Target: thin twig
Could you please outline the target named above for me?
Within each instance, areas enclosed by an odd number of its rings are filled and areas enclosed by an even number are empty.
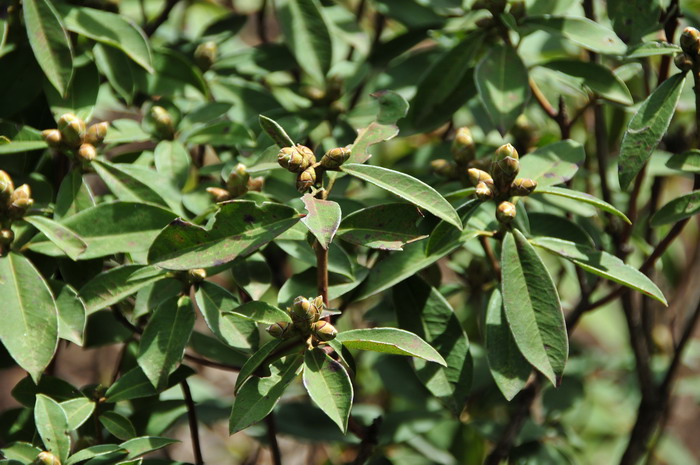
[[[282,465],[281,453],[277,439],[276,424],[274,416],[272,412],[266,416],[265,420],[267,427],[267,433],[274,465]]]
[[[199,434],[198,422],[196,412],[195,405],[189,385],[186,380],[182,380],[180,383],[186,405],[193,450],[195,465],[204,465]]]
[[[486,236],[480,235],[479,237],[479,241],[490,263],[492,268],[496,275],[500,276],[501,272],[501,268],[498,260]]]

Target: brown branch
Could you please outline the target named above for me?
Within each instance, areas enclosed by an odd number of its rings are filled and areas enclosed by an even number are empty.
[[[371,456],[378,442],[377,436],[382,422],[382,417],[376,417],[369,427],[363,429],[362,438],[356,458],[352,463],[352,465],[363,465]]]
[[[318,240],[316,240],[313,245],[316,255],[317,277],[317,286],[318,292],[323,298],[324,303],[327,307],[329,303],[328,294],[329,281],[328,274],[328,250],[322,247]]]
[[[281,453],[277,439],[276,424],[274,416],[272,412],[266,416],[265,420],[267,427],[267,433],[274,465],[282,465]]]
[[[199,434],[198,423],[196,412],[195,405],[189,385],[186,380],[182,380],[180,383],[183,393],[184,400],[186,405],[193,450],[195,465],[204,465],[202,454]]]
[[[501,272],[501,268],[498,260],[486,236],[479,236],[479,241],[490,263],[492,268],[496,275],[500,276]]]

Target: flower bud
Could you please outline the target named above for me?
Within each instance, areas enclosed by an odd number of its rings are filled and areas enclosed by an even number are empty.
[[[454,178],[456,175],[456,166],[448,160],[442,159],[439,159],[431,161],[431,166],[432,170],[436,175],[447,178]]]
[[[495,157],[491,167],[491,172],[496,186],[500,191],[504,191],[513,181],[519,171],[519,158],[518,153],[514,147],[510,144],[505,144],[497,149]]]
[[[213,65],[216,60],[218,52],[218,48],[216,43],[212,41],[207,41],[197,46],[194,53],[194,57],[198,67],[203,71],[207,70]]]
[[[61,132],[57,129],[49,129],[42,131],[42,137],[49,146],[53,148],[58,148],[61,146],[62,140]]]
[[[510,188],[510,195],[519,196],[526,196],[530,194],[535,190],[537,186],[537,182],[531,179],[523,178],[518,178],[513,181]]]
[[[334,339],[337,335],[337,331],[332,324],[324,320],[314,322],[311,328],[311,332],[313,336],[317,339],[322,342],[326,342]]]
[[[246,193],[248,189],[248,183],[250,176],[244,164],[239,163],[229,175],[227,182],[227,188],[232,198],[238,197]]]
[[[680,45],[683,51],[687,54],[693,57],[697,56],[700,51],[700,31],[693,27],[686,27],[683,32],[680,38]]]
[[[261,177],[250,178],[247,186],[249,191],[261,192],[263,188],[264,184],[264,177],[260,176]]]
[[[267,332],[273,337],[279,339],[286,339],[292,336],[294,332],[293,329],[293,325],[288,322],[278,322],[271,325],[267,328]]]
[[[684,52],[679,54],[674,57],[674,63],[676,67],[682,71],[687,71],[691,70],[693,65],[693,61],[691,56]]]
[[[61,134],[63,142],[70,147],[76,148],[79,147],[82,142],[83,137],[85,136],[86,126],[84,121],[72,113],[66,113],[59,118],[58,123],[58,129]]]
[[[307,330],[310,324],[316,321],[321,317],[317,307],[305,297],[299,296],[294,301],[290,310],[290,315],[295,325],[303,330]]]
[[[486,183],[482,181],[477,184],[475,194],[478,199],[484,201],[489,200],[493,198],[495,194],[491,186]]]
[[[7,245],[11,244],[14,239],[14,233],[11,229],[7,228],[9,229],[0,229],[0,246],[7,246]]]
[[[217,203],[226,201],[231,199],[230,193],[225,189],[217,187],[209,187],[205,189],[210,195],[212,197],[213,201]]]
[[[320,160],[320,165],[324,168],[328,170],[337,170],[343,163],[347,161],[351,154],[351,152],[348,148],[340,147],[328,150]]]
[[[151,108],[150,113],[154,123],[157,134],[165,139],[172,139],[175,132],[174,123],[171,115],[164,107],[155,105]]]
[[[300,144],[297,144],[296,149],[301,153],[303,158],[303,162],[300,168],[301,171],[305,170],[309,167],[316,163],[316,158],[313,151],[309,148]]]
[[[106,136],[109,126],[109,122],[101,122],[91,125],[88,129],[85,138],[85,142],[96,146],[102,143]]]
[[[60,461],[55,455],[50,452],[46,451],[41,451],[31,465],[61,465]]]
[[[284,168],[291,172],[297,172],[301,171],[301,167],[304,163],[304,157],[302,153],[298,151],[296,147],[284,147],[279,151],[278,156],[278,163]]]
[[[92,144],[86,143],[81,145],[78,151],[78,157],[83,160],[89,162],[96,158],[97,154],[95,147]]]
[[[12,180],[8,173],[0,169],[0,211],[7,204],[14,190],[14,185]]]
[[[316,320],[315,321],[319,319],[325,307],[323,296],[318,296],[312,300],[310,300],[311,302],[312,307],[314,307],[314,312],[316,316]]]
[[[475,145],[470,130],[466,127],[462,127],[457,130],[455,138],[452,144],[451,150],[453,158],[458,165],[467,165],[475,156]]]
[[[503,201],[505,202],[500,203],[497,209],[496,213],[496,217],[499,222],[503,224],[508,224],[513,221],[516,215],[516,209],[515,205],[507,201]]]
[[[22,218],[26,212],[33,204],[33,200],[31,197],[31,190],[29,185],[23,184],[14,190],[9,200],[10,204],[8,210],[9,216],[14,219]]]
[[[490,174],[482,170],[475,168],[469,168],[468,173],[470,180],[474,186],[477,186],[480,182],[484,182],[488,185],[493,186],[494,181]]]
[[[206,270],[201,268],[191,269],[187,271],[187,278],[190,283],[197,283],[201,282],[205,280],[207,276]]]
[[[299,192],[304,192],[308,190],[316,181],[316,173],[314,167],[310,167],[298,174],[296,183],[296,187]]]

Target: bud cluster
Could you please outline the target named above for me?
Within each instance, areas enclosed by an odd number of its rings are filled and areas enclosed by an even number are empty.
[[[41,451],[38,455],[35,460],[30,465],[61,465],[60,459],[50,452],[46,451]]]
[[[264,178],[260,177],[252,178],[248,172],[247,167],[243,164],[239,163],[231,172],[226,180],[226,188],[214,187],[210,187],[206,189],[213,199],[217,203],[237,198],[249,191],[261,191],[264,183]]]
[[[674,62],[677,67],[682,71],[688,71],[700,64],[700,31],[693,27],[686,27],[683,32],[680,38],[680,45],[683,53],[676,55]]]
[[[299,192],[304,192],[316,184],[322,175],[323,170],[336,170],[350,157],[350,150],[346,148],[338,148],[329,150],[318,163],[312,149],[299,144],[295,146],[282,148],[278,154],[278,163],[284,168],[293,173],[297,173],[296,187]]]
[[[516,178],[519,171],[519,156],[517,150],[510,144],[505,144],[497,149],[490,167],[490,173],[477,168],[470,168],[468,172],[471,183],[476,187],[476,197],[483,201],[494,199],[500,202],[496,214],[498,221],[503,224],[509,224],[515,217],[516,212],[514,204],[506,200],[512,196],[526,196],[533,192],[537,185],[535,180],[523,178]]]
[[[109,125],[107,122],[97,123],[87,127],[85,121],[78,117],[72,113],[66,113],[59,118],[56,129],[49,129],[42,131],[42,137],[50,147],[67,152],[80,161],[88,163],[95,159],[97,155],[96,147],[104,141]]]
[[[337,336],[337,330],[329,322],[320,319],[325,306],[321,295],[314,298],[306,298],[300,295],[287,310],[293,323],[285,322],[278,322],[267,328],[268,333],[274,337],[280,339],[287,339],[293,336],[298,335],[309,337],[314,345],[332,340]]]
[[[16,188],[9,174],[4,171],[0,170],[0,255],[4,254],[14,239],[14,233],[11,228],[12,222],[23,218],[34,202],[31,196],[31,190],[29,184],[24,184]]]
[[[457,130],[451,147],[452,161],[444,159],[438,159],[431,162],[431,166],[433,170],[437,175],[450,179],[458,179],[463,176],[467,169],[473,165],[475,161],[476,148],[470,130],[466,127],[462,127]]]

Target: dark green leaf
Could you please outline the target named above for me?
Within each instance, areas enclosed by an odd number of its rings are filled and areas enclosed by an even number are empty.
[[[127,451],[114,444],[99,444],[101,445],[90,446],[75,453],[70,457],[66,463],[66,465],[71,465],[97,457],[117,452],[121,452],[123,456],[127,456]]]
[[[119,49],[109,46],[104,45],[97,43],[93,49],[96,63],[101,72],[107,79],[114,90],[125,100],[127,104],[131,104],[137,87],[136,79],[138,71],[130,62],[128,56]]]
[[[544,63],[544,67],[560,72],[566,75],[580,79],[582,83],[592,91],[602,97],[608,100],[626,105],[633,105],[633,100],[628,88],[623,81],[619,78],[608,68],[597,63],[566,59],[559,59]]]
[[[46,449],[54,454],[59,459],[61,463],[65,462],[70,452],[71,440],[68,422],[66,415],[59,403],[48,397],[42,394],[37,394],[34,412],[35,424]]]
[[[120,253],[143,254],[164,226],[168,224],[175,216],[172,212],[157,206],[128,202],[113,202],[100,204],[94,207],[84,210],[61,221],[61,224],[77,233],[88,245],[87,250],[81,254],[80,259],[85,260]],[[27,246],[33,251],[52,256],[60,256],[64,253],[44,236],[38,236]]]
[[[291,322],[291,318],[287,312],[266,302],[260,301],[252,301],[235,308],[233,311],[236,315],[241,315],[260,323],[271,324],[282,321]]]
[[[588,204],[620,218],[631,225],[631,222],[624,214],[608,203],[589,194],[573,190],[551,186],[540,188],[538,187],[532,194],[543,194],[559,196]]]
[[[263,115],[259,115],[259,122],[261,127],[275,142],[280,148],[288,147],[292,147],[295,145],[293,141],[281,126],[275,121]]]
[[[113,411],[104,411],[99,417],[100,421],[110,434],[121,440],[127,440],[136,436],[136,432],[134,427],[129,419],[118,413]]]
[[[673,154],[666,163],[667,167],[693,173],[700,173],[700,150],[693,149],[679,154]]]
[[[650,221],[654,227],[666,224],[675,223],[690,217],[696,214],[700,211],[700,190],[697,190],[681,196],[672,200],[665,205],[654,214]]]
[[[58,341],[58,321],[56,304],[48,285],[30,261],[22,255],[11,251],[6,257],[0,257],[0,299],[3,303],[0,307],[0,339],[9,353],[21,367],[29,373],[34,381],[38,382],[43,372],[53,357]]]
[[[63,95],[66,93],[73,71],[73,60],[70,39],[64,27],[58,14],[50,0],[24,0],[22,9],[29,42],[35,57],[51,84]]]
[[[80,295],[85,302],[88,315],[114,304],[135,293],[142,288],[165,277],[165,271],[152,267],[145,267],[141,265],[124,265],[107,270],[97,275],[80,289]]]
[[[91,62],[86,65],[75,69],[69,85],[64,95],[61,95],[55,88],[45,85],[45,93],[55,119],[57,120],[65,113],[71,112],[88,122],[91,118],[97,101],[100,83],[100,77],[97,69]]]
[[[0,138],[0,155],[9,155],[47,148],[47,144],[43,140],[29,141],[8,141],[4,139]]]
[[[46,217],[38,216],[26,216],[22,219],[32,225],[41,232],[54,244],[68,255],[72,260],[76,260],[87,248],[87,244],[80,236],[70,229],[63,225]]]
[[[644,36],[656,30],[661,29],[662,25],[659,19],[662,12],[657,0],[609,0],[606,2],[608,14],[612,22],[613,28],[617,35],[624,41],[631,44],[639,43]]]
[[[525,358],[554,384],[559,385],[568,355],[568,338],[558,293],[550,275],[534,249],[518,229],[505,235],[501,259],[503,304],[510,329],[516,344]]]
[[[585,160],[585,153],[582,145],[572,140],[565,140],[543,146],[521,158],[518,178],[528,178],[537,181],[538,185],[537,189],[544,187],[563,183],[571,179],[576,173]]]
[[[69,431],[75,431],[90,418],[96,407],[95,402],[85,397],[81,397],[72,399],[61,402],[60,405],[66,415]]]
[[[388,191],[428,211],[436,216],[461,229],[462,225],[459,216],[452,206],[434,189],[416,178],[400,172],[372,165],[352,164],[343,164],[342,170],[351,175],[371,183]]]
[[[498,45],[490,49],[488,54],[483,57],[477,66],[475,72],[475,81],[481,101],[494,124],[503,135],[510,130],[518,116],[522,113],[530,96],[529,79],[527,69],[515,50],[510,46]]]
[[[413,205],[408,204],[392,203],[366,208],[352,213],[343,219],[336,235],[344,240],[357,245],[384,250],[400,250],[405,245],[427,237],[419,232],[417,224],[422,217],[420,210]]]
[[[627,47],[613,32],[602,25],[583,17],[570,17],[546,15],[540,16],[530,16],[521,23],[525,30],[543,30],[564,37],[581,46],[591,51],[603,54],[616,55],[623,55]]]
[[[414,360],[414,366],[418,377],[433,395],[439,398],[455,415],[460,413],[466,401],[472,381],[472,362],[469,352],[469,340],[451,306],[438,290],[428,285],[421,279],[415,276],[393,287],[393,296],[394,306],[398,322],[401,327],[418,335],[435,348],[443,357],[447,363],[447,368],[418,359]]]
[[[264,257],[260,253],[256,253],[248,257],[236,260],[232,263],[231,270],[236,285],[242,288],[255,300],[259,300],[267,291],[270,287],[272,278],[272,272]]]
[[[175,141],[161,141],[156,147],[154,152],[155,164],[156,170],[173,181],[178,188],[182,188],[187,181],[189,174],[191,160],[188,151],[182,143]]]
[[[110,386],[105,395],[106,399],[110,402],[116,402],[146,397],[154,396],[158,394],[148,378],[140,367],[137,366],[125,373]],[[192,369],[182,364],[170,377],[168,381],[168,386],[175,385],[181,380],[186,378],[195,373]]]
[[[288,385],[292,382],[299,372],[303,361],[302,356],[289,356],[286,362],[271,365],[271,376],[261,378],[255,376],[248,379],[239,390],[234,402],[229,423],[229,433],[233,434],[244,429],[266,417],[272,410]]]
[[[303,378],[304,385],[312,400],[336,423],[343,433],[347,433],[347,426],[353,399],[353,389],[351,381],[343,365],[329,357],[320,347],[305,351],[304,361]]]
[[[83,180],[81,169],[73,169],[62,181],[58,191],[54,211],[54,220],[59,221],[63,218],[72,215],[95,205],[93,195],[89,187]]]
[[[603,251],[599,251],[587,246],[553,238],[534,238],[531,243],[545,249],[571,261],[585,270],[641,292],[667,305],[667,302],[663,294],[655,284],[645,275],[631,266],[627,265],[618,258]]]
[[[404,330],[393,328],[371,328],[367,329],[359,329],[340,332],[336,339],[348,348],[402,355],[406,355],[415,357],[439,364],[443,366],[447,366],[447,364],[441,355],[430,345],[418,336],[410,332]]]
[[[241,316],[233,314],[225,315],[225,312],[233,312],[239,305],[238,300],[227,290],[214,283],[205,281],[201,283],[195,295],[197,305],[204,318],[207,325],[215,336],[228,345],[237,349],[248,351],[254,348],[258,342],[258,332],[255,322]]]
[[[333,42],[320,7],[316,0],[284,0],[277,4],[279,21],[287,44],[300,67],[319,85],[324,84],[326,75],[330,69],[332,61]]]
[[[155,191],[151,186],[141,181],[134,177],[119,164],[114,164],[104,161],[98,161],[96,160],[91,163],[96,172],[118,199],[127,202],[131,201],[136,202],[150,203],[162,206],[167,208],[168,205],[160,194]]]
[[[157,308],[145,328],[139,344],[138,364],[156,389],[160,390],[167,386],[168,377],[178,366],[183,356],[186,345],[194,326],[195,316],[190,299],[186,297],[175,297],[167,300]]]
[[[76,33],[113,47],[119,48],[138,64],[149,72],[153,72],[152,59],[149,44],[141,30],[130,20],[125,16],[92,8],[85,8],[73,6],[67,6],[61,10],[64,14],[64,21],[67,29]]]
[[[507,322],[500,291],[496,288],[492,294],[487,307],[485,322],[485,338],[486,352],[491,373],[497,386],[508,401],[512,400],[525,386],[532,370],[528,361],[524,358],[514,340]]]
[[[234,388],[234,393],[237,394],[243,383],[261,367],[261,365],[267,358],[274,351],[282,344],[282,340],[278,339],[274,339],[266,343],[249,358],[245,363],[238,374]]]
[[[630,121],[622,141],[620,150],[618,171],[621,188],[626,189],[642,168],[668,128],[678,102],[685,78],[685,72],[673,76],[662,83],[644,102]]]
[[[133,459],[140,456],[178,442],[180,441],[167,438],[151,436],[144,436],[132,439],[131,439],[121,444],[120,447],[128,451],[127,459]]]
[[[336,202],[319,199],[310,194],[306,194],[301,198],[308,213],[301,221],[317,239],[319,243],[324,249],[328,249],[339,227],[342,215],[340,206]]]
[[[295,224],[301,218],[294,209],[280,204],[264,203],[259,205],[252,201],[230,201],[219,205],[219,210],[210,229],[206,229],[200,226],[177,219],[165,228],[157,237],[150,248],[148,258],[150,262],[167,269],[184,270],[194,268],[216,266],[230,262],[237,257],[250,254]]]
[[[594,242],[587,232],[582,227],[565,217],[551,213],[533,212],[528,212],[530,227],[530,236],[542,236],[553,237],[589,246],[594,246]]]

